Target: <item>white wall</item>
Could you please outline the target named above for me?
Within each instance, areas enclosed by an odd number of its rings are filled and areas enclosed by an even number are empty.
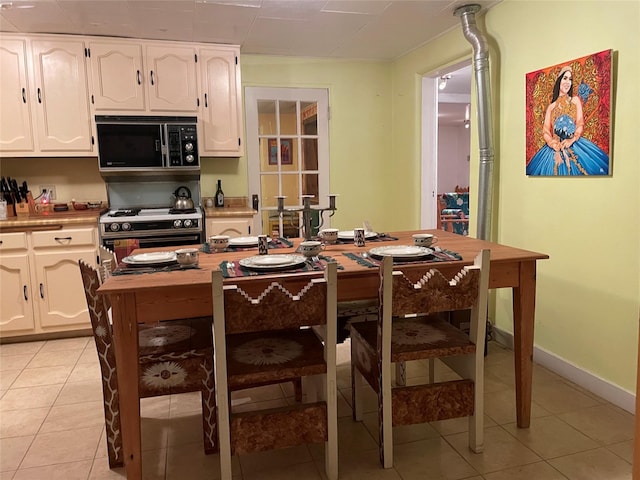
[[[470,144],[470,131],[462,126],[454,126],[440,125],[438,128],[438,180],[437,189],[439,193],[453,192],[456,186],[466,187],[469,186],[469,166]]]

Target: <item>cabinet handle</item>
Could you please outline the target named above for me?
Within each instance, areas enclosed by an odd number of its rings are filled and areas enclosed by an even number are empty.
[[[205,102],[205,108],[208,108],[208,95],[206,92],[204,96]]]
[[[27,285],[24,285],[23,288],[23,293],[25,301],[28,301],[28,292]]]
[[[152,69],[150,72],[150,77],[151,85],[155,85],[154,77],[154,73]]]
[[[137,77],[137,81],[138,85],[141,85],[141,77],[140,72],[141,71],[137,70],[136,77]]]
[[[57,241],[71,241],[72,239],[72,237],[70,236],[68,237],[54,237],[54,240]]]
[[[41,298],[44,299],[44,295],[43,284],[41,283],[39,284],[40,294]]]
[[[42,103],[41,96],[41,89],[39,88],[37,88],[37,92],[38,102],[41,103]]]
[[[22,88],[22,95],[23,103],[26,103],[26,92],[25,88]]]

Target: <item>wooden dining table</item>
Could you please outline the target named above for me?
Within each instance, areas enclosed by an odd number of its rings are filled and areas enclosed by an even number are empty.
[[[227,251],[219,253],[199,253],[199,269],[110,276],[99,289],[97,293],[109,296],[111,300],[126,475],[129,480],[142,479],[141,448],[140,405],[138,394],[138,332],[138,324],[200,316],[213,316],[211,272],[224,261],[236,263],[258,253],[257,247],[251,250]],[[536,290],[536,264],[538,260],[549,259],[548,255],[437,230],[426,230],[438,236],[437,247],[460,254],[461,260],[434,262],[434,266],[447,275],[453,276],[464,265],[470,264],[481,249],[491,249],[489,288],[511,288],[513,296],[513,330],[516,389],[516,414],[518,427],[527,429],[530,425],[533,345]],[[383,241],[368,241],[364,247],[357,247],[350,243],[327,245],[322,255],[338,262],[338,302],[377,298],[379,277],[377,268],[364,265],[343,254],[368,252],[373,247],[413,244],[412,235],[418,231],[388,233]],[[230,277],[224,281],[240,284],[249,290],[256,278],[265,279],[264,275]],[[294,246],[269,250],[270,253],[293,253],[302,239],[289,239]],[[133,254],[173,249],[169,248],[137,249]],[[277,277],[287,275],[286,271],[268,274]]]

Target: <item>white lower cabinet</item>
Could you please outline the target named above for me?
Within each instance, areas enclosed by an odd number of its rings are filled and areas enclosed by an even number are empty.
[[[207,237],[214,235],[245,236],[250,235],[251,233],[252,218],[211,218],[206,220],[206,233]]]
[[[85,329],[91,327],[80,273],[77,262],[81,259],[92,265],[96,266],[97,244],[97,227],[69,228],[32,232],[0,234],[0,300],[0,336],[4,337]]]
[[[29,258],[26,252],[17,252],[13,254],[0,254],[0,334],[4,335],[5,332],[30,333],[35,330],[35,324],[33,308],[33,293],[30,278]]]

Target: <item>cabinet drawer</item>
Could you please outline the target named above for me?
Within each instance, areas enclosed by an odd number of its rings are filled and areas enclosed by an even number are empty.
[[[84,245],[96,245],[95,233],[96,229],[67,229],[63,230],[32,232],[33,248],[39,248],[64,247]]]
[[[17,232],[15,233],[8,233],[0,234],[0,252],[2,251],[18,249],[27,249],[27,241],[25,232]]]

